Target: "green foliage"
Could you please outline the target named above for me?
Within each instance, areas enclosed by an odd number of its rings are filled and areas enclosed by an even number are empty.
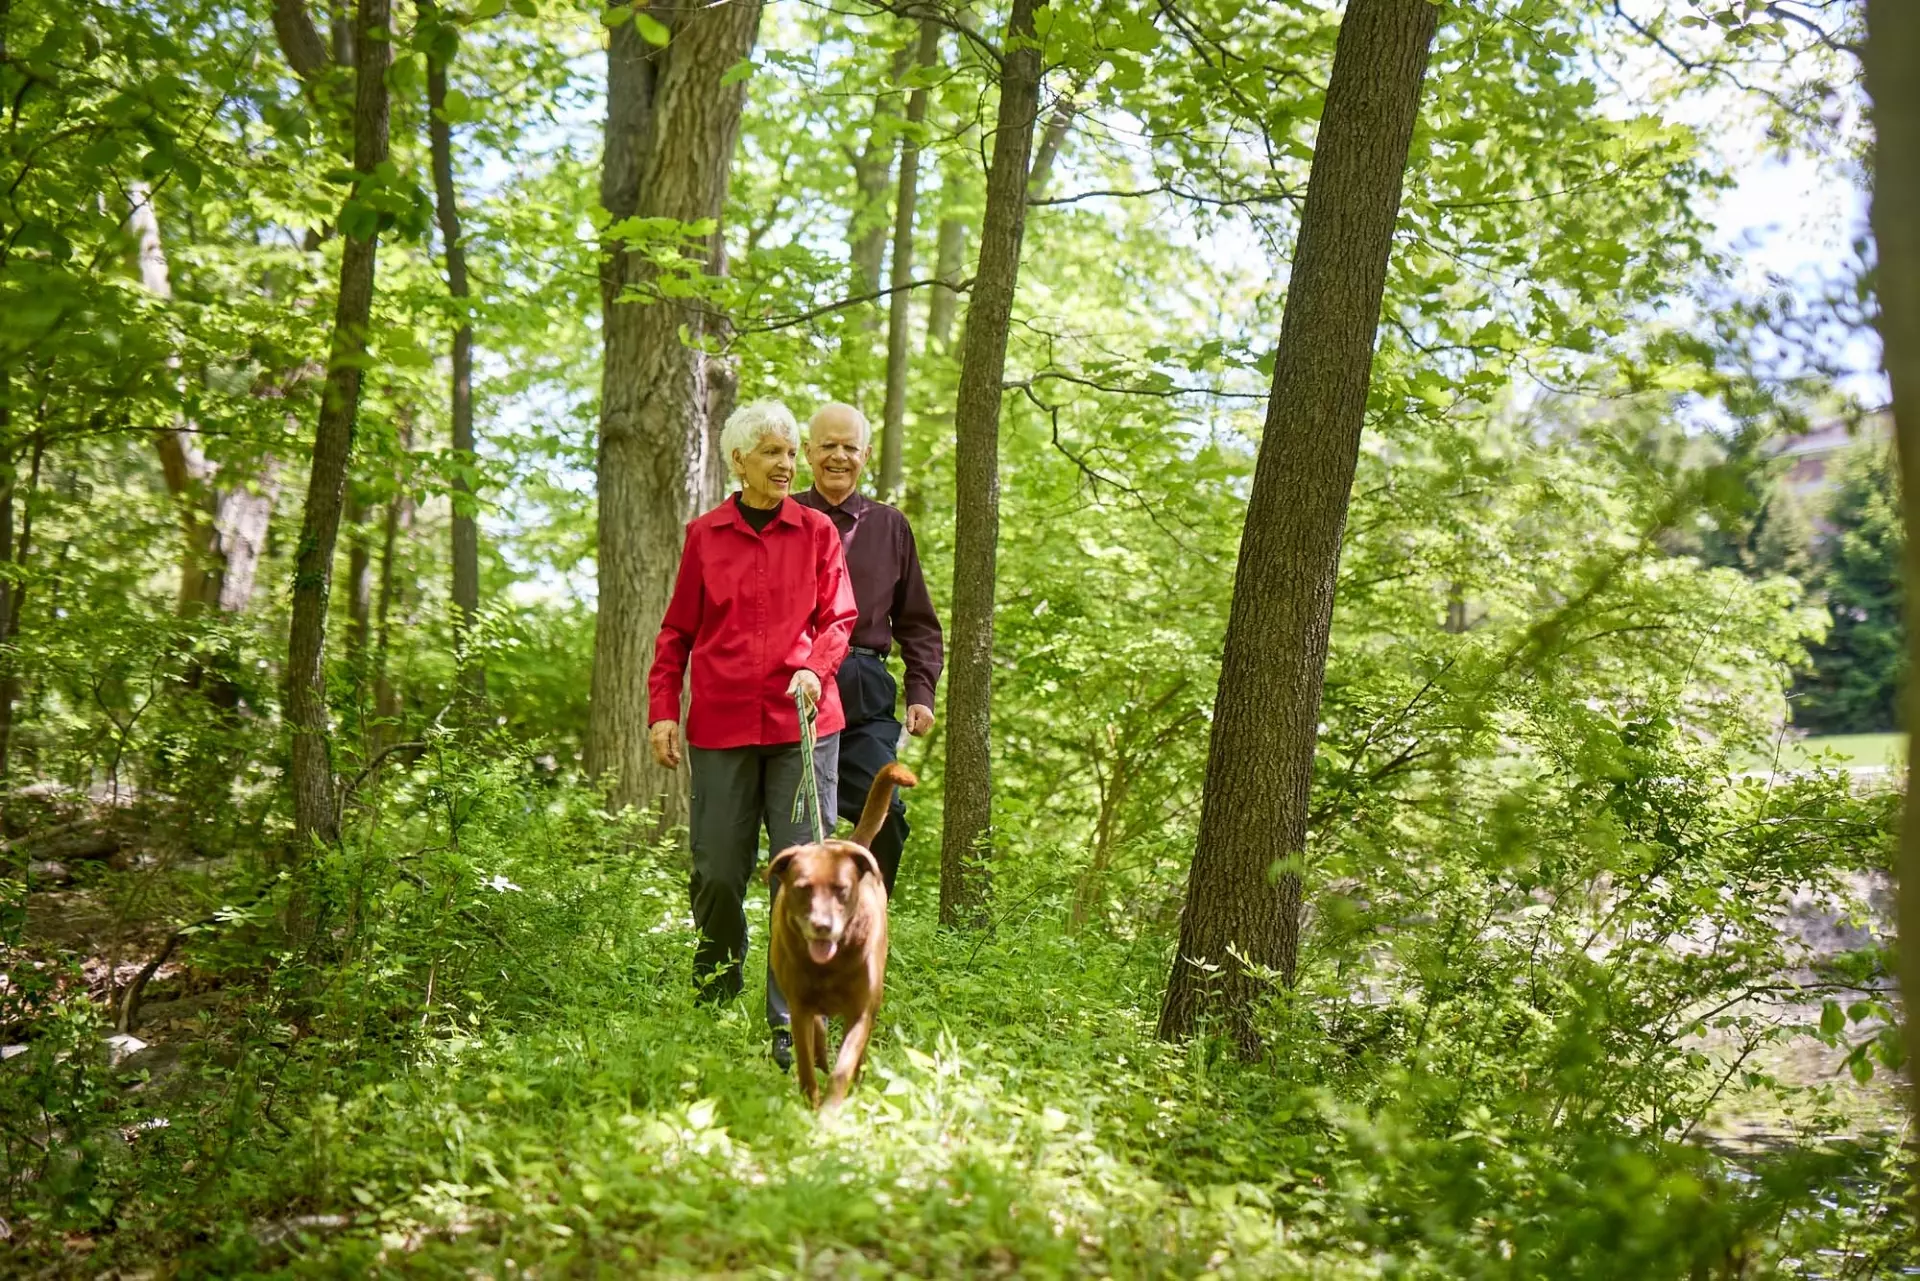
[[[10,841],[0,1026],[31,1049],[0,1066],[6,1226],[22,1258],[49,1269],[318,1275],[613,1272],[1428,1277],[1839,1275],[1905,1259],[1886,1075],[1897,1064],[1883,939],[1817,959],[1782,925],[1811,900],[1851,919],[1885,870],[1894,800],[1775,754],[1790,669],[1815,659],[1795,719],[1865,717],[1897,684],[1898,522],[1885,457],[1850,462],[1824,567],[1803,561],[1805,514],[1776,490],[1765,444],[1822,391],[1749,350],[1769,303],[1734,299],[1703,214],[1726,180],[1670,85],[1622,98],[1618,41],[1687,41],[1721,71],[1780,33],[1755,5],[1634,28],[1604,3],[1446,9],[1408,177],[1339,581],[1305,870],[1311,906],[1299,988],[1273,994],[1265,1063],[1151,1039],[1196,825],[1238,537],[1337,14],[1320,3],[1048,6],[1048,99],[1079,107],[1028,237],[1005,378],[995,697],[996,898],[991,931],[947,935],[931,924],[943,758],[938,736],[907,748],[919,773],[883,1031],[850,1114],[823,1132],[764,1058],[757,1011],[691,1006],[684,853],[600,811],[578,776],[592,640],[599,249],[609,234],[645,247],[667,293],[727,312],[742,395],[878,406],[881,303],[848,300],[847,234],[889,214],[859,197],[853,162],[900,141],[891,61],[913,32],[888,12],[770,7],[754,58],[727,73],[749,96],[724,219],[727,277],[706,275],[709,225],[609,221],[597,207],[600,41],[619,22],[670,48],[674,33],[638,7],[487,2],[397,34],[392,164],[360,177],[343,169],[348,76],[293,77],[259,5],[11,3],[0,65],[0,450],[13,481],[4,576],[21,621],[0,652],[15,690],[6,837],[87,818],[97,796],[141,836],[60,900]],[[293,544],[341,238],[386,228],[328,654],[346,839],[331,851],[290,851],[278,709]],[[914,278],[933,276],[940,229],[978,225],[994,64],[975,41],[949,32],[929,88]],[[169,494],[153,436],[178,426],[207,454],[213,489],[275,495],[254,598],[230,611],[179,610],[178,577],[196,507]],[[173,1071],[109,1063],[99,1043],[129,962],[179,926],[182,973],[220,993]],[[948,597],[956,350],[930,338],[908,372],[906,498],[937,601]],[[475,298],[450,301],[427,219],[426,53],[453,57],[447,113]],[[451,503],[473,501],[484,524],[483,613],[457,655],[445,589]],[[446,344],[461,319],[476,327],[477,457],[448,448]],[[143,284],[127,211],[143,189],[157,219],[173,300]],[[132,928],[107,956],[48,927],[92,903]],[[485,667],[486,702],[455,700],[460,663]],[[1777,1122],[1773,1151],[1733,1143],[1756,1115]],[[1784,120],[1821,98],[1811,82],[1775,104]]]
[[[1837,482],[1827,506],[1825,552],[1818,580],[1832,623],[1824,641],[1811,650],[1812,668],[1801,681],[1795,705],[1794,721],[1814,732],[1875,732],[1895,728],[1905,668],[1903,557],[1904,542],[1894,461],[1885,444],[1861,443],[1840,456]]]

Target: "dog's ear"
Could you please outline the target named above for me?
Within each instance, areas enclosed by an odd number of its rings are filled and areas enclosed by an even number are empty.
[[[876,856],[863,846],[852,845],[850,856],[861,875],[870,875],[879,876],[882,872]]]
[[[798,856],[799,847],[790,847],[773,858],[767,867],[766,878],[769,884],[783,882],[786,873]]]

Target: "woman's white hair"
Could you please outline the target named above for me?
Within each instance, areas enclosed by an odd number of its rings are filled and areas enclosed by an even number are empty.
[[[799,449],[799,429],[795,418],[787,406],[776,400],[760,400],[740,407],[727,419],[721,435],[720,447],[730,475],[738,477],[742,474],[734,461],[734,455],[751,453],[765,437],[774,436]]]

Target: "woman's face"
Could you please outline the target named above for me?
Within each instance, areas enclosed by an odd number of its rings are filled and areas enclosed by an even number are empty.
[[[768,434],[762,436],[750,452],[735,451],[732,457],[742,479],[745,498],[750,505],[763,508],[775,507],[789,492],[795,473],[796,452],[793,444],[776,435]]]

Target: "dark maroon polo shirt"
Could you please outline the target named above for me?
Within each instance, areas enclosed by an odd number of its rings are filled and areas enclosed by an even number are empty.
[[[924,581],[913,534],[906,516],[897,509],[856,492],[836,508],[814,488],[792,495],[795,501],[826,514],[840,533],[859,615],[850,644],[886,654],[897,640],[905,666],[905,702],[933,707],[934,690],[943,665],[942,631]]]

